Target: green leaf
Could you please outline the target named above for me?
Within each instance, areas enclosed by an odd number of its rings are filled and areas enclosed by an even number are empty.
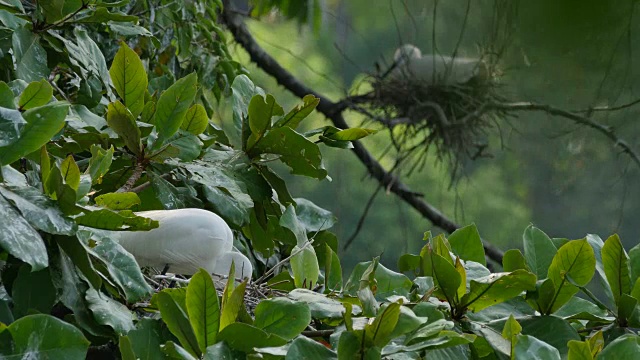
[[[287,297],[295,301],[300,301],[306,303],[309,307],[312,317],[318,319],[337,319],[342,317],[346,310],[344,305],[335,299],[326,297],[325,295],[317,293],[307,289],[295,289],[287,294]],[[353,313],[356,314],[361,311],[359,307],[355,306],[353,308]]]
[[[557,250],[550,238],[541,230],[529,224],[523,235],[524,255],[528,266],[531,270],[539,279],[543,279],[547,278],[547,272]]]
[[[239,136],[242,134],[244,119],[248,114],[248,109],[251,99],[256,95],[264,95],[264,91],[260,88],[255,86],[255,84],[244,74],[236,77],[233,81],[232,87],[233,115],[234,124]],[[243,139],[243,141],[247,139]]]
[[[204,353],[206,348],[216,343],[218,332],[220,325],[220,308],[217,293],[210,274],[205,269],[200,269],[197,273],[193,275],[187,288],[186,299],[187,312],[201,352]]]
[[[93,144],[90,149],[92,155],[89,161],[89,165],[86,171],[91,177],[93,184],[99,184],[102,182],[102,178],[108,171],[111,165],[113,159],[114,149],[112,145],[109,150],[105,150]]]
[[[14,58],[16,78],[29,82],[39,81],[42,79],[46,79],[50,76],[50,71],[47,66],[47,54],[45,50],[40,44],[40,37],[32,32],[28,27],[22,27],[15,30],[12,37],[12,47]]]
[[[114,22],[130,22],[135,23],[139,20],[137,16],[129,15],[119,12],[111,12],[107,9],[103,7],[99,7],[87,14],[89,15],[85,17],[81,17],[73,22],[80,23],[102,23],[102,24],[113,21]]]
[[[167,293],[162,291],[154,295],[155,303],[160,311],[163,320],[173,335],[179,340],[181,345],[192,355],[197,357],[200,353],[197,339],[191,326],[189,320],[184,312],[172,297]]]
[[[374,345],[381,348],[389,342],[391,333],[392,333],[396,326],[400,315],[400,303],[390,303],[384,310],[379,313],[371,324],[365,325],[364,332],[365,340]]]
[[[260,95],[253,96],[248,107],[248,123],[251,133],[251,135],[247,141],[247,146],[245,147],[249,150],[253,148],[256,143],[260,141],[265,134],[272,126],[271,120],[273,116],[283,115],[284,111],[282,107],[278,105],[275,99],[271,94],[267,94],[266,98]]]
[[[305,303],[299,302],[295,302],[286,298],[279,298],[262,300],[255,309],[255,319],[254,326],[268,333],[275,334],[283,338],[288,340],[292,339],[301,333],[309,324],[311,320],[311,314],[309,308]]]
[[[526,264],[525,259],[520,250],[516,249],[510,249],[505,252],[503,258],[503,270],[506,272],[511,272],[517,270],[529,270]]]
[[[20,134],[22,130],[27,123],[23,118],[21,113],[17,110],[13,110],[2,108],[0,108],[0,147],[5,147],[10,145],[20,138]]]
[[[49,315],[41,314],[24,316],[9,325],[8,330],[13,338],[15,346],[13,354],[19,358],[31,358],[57,360],[84,360],[90,343],[83,335],[79,329],[72,325]]]
[[[559,360],[561,359],[560,354],[557,349],[544,342],[539,340],[534,337],[525,335],[517,335],[517,341],[514,347],[513,356],[514,359],[532,359]]]
[[[154,124],[158,133],[158,138],[156,142],[156,146],[162,144],[166,140],[176,133],[181,126],[188,110],[195,98],[197,87],[197,76],[195,72],[180,79],[161,94],[156,106],[155,120]]]
[[[71,64],[76,65],[80,70],[82,77],[87,80],[93,77],[99,77],[107,90],[107,94],[112,94],[110,87],[112,83],[110,74],[106,64],[105,58],[100,48],[96,43],[89,35],[87,31],[80,27],[74,27],[74,34],[76,38],[76,43],[67,38],[62,37],[58,37],[65,45]],[[99,93],[99,98],[103,95]],[[98,12],[99,10],[94,11]]]
[[[591,353],[590,347],[588,341],[582,341],[572,340],[568,342],[569,351],[567,360],[592,360],[594,359]]]
[[[44,15],[47,23],[52,24],[79,10],[83,5],[82,0],[54,0],[50,1],[37,2],[41,8]]]
[[[462,260],[469,261],[474,261],[483,265],[486,266],[485,254],[483,244],[475,224],[472,224],[456,230],[447,238],[454,254],[458,255]]]
[[[623,294],[630,294],[631,290],[629,259],[625,251],[618,235],[614,234],[606,240],[602,248],[602,259],[607,281],[611,289],[616,306],[619,306],[620,298]]]
[[[291,269],[296,287],[313,289],[318,281],[319,275],[319,266],[315,250],[312,246],[297,245],[292,249],[292,253],[297,253],[290,260]]]
[[[340,291],[342,287],[343,282],[342,277],[342,270],[339,258],[336,252],[335,253],[328,244],[324,244],[326,254],[325,255],[325,289],[329,291]]]
[[[37,189],[32,187],[6,187],[0,186],[0,195],[10,202],[35,229],[47,232],[52,234],[67,235],[73,235],[77,229],[75,222],[69,218],[65,217],[63,213],[59,210],[54,202]]]
[[[519,320],[522,327],[522,334],[528,335],[546,343],[559,351],[560,355],[565,356],[568,352],[568,347],[567,343],[571,340],[580,340],[581,338],[577,331],[573,328],[569,322],[555,316],[535,316],[526,318]]]
[[[293,233],[296,238],[297,244],[300,248],[301,247],[308,242],[306,231],[304,227],[300,222],[296,214],[296,209],[290,204],[280,218],[279,225],[288,229]]]
[[[288,127],[274,128],[266,134],[258,144],[252,149],[253,157],[264,153],[280,155],[280,160],[290,167],[292,174],[303,175],[320,179],[324,179],[327,175],[322,162],[322,157],[318,146],[300,134]]]
[[[194,135],[199,135],[205,131],[209,123],[209,119],[205,109],[201,104],[195,104],[189,108],[181,125],[181,129],[182,129]]]
[[[445,300],[453,306],[457,305],[458,301],[457,295],[457,291],[461,284],[461,279],[460,275],[452,264],[447,260],[441,256],[434,253],[432,253],[431,257],[433,264],[433,275],[434,281],[438,289],[436,292],[442,300]]]
[[[137,358],[134,352],[132,347],[131,342],[128,336],[120,336],[118,340],[118,349],[119,349],[122,360],[137,360]]]
[[[112,279],[123,291],[129,303],[133,303],[150,294],[152,290],[145,280],[133,256],[113,240],[108,238],[102,238],[94,248],[88,248],[87,241],[84,242],[85,248],[105,265]]]
[[[219,342],[214,345],[207,348],[203,358],[203,360],[217,360],[221,359],[228,360],[241,360],[246,359],[246,354],[233,350],[224,342]]]
[[[377,132],[376,130],[363,128],[352,128],[348,129],[342,130],[334,133],[327,133],[323,135],[330,139],[340,141],[354,141],[368,136]]]
[[[11,89],[4,81],[0,81],[0,107],[8,109],[15,110],[14,95]],[[0,111],[0,117],[2,114]]]
[[[77,191],[80,184],[80,171],[72,155],[69,155],[61,164],[60,169],[63,180],[65,184],[69,185],[72,189]]]
[[[108,208],[112,210],[124,210],[141,203],[140,199],[136,193],[130,192],[123,192],[121,193],[108,193],[98,196],[94,199],[96,204],[96,205]]]
[[[19,318],[25,316],[31,311],[35,311],[43,313],[49,313],[57,300],[56,290],[53,285],[49,271],[47,269],[33,272],[32,273],[29,266],[24,265],[19,268],[17,276],[12,285],[12,298],[14,306],[13,311],[14,317]]]
[[[164,342],[164,338],[162,334],[163,329],[160,321],[148,318],[142,318],[137,323],[137,328],[131,331],[127,334],[134,352],[140,360],[147,360],[164,359],[164,356],[160,349],[160,345]]]
[[[610,342],[597,357],[598,360],[608,360],[631,359],[640,357],[640,346],[637,335],[626,334]]]
[[[299,221],[304,227],[307,232],[317,232],[331,228],[337,222],[337,218],[329,211],[318,206],[309,200],[302,198],[295,198],[296,206],[295,205],[296,215]]]
[[[4,230],[0,232],[0,247],[13,256],[32,266],[32,271],[38,271],[48,266],[48,259],[47,250],[43,240],[37,231],[31,227],[29,223],[19,214],[3,196],[0,196],[0,228]]]
[[[586,239],[570,241],[560,248],[554,258],[548,270],[549,277],[553,282],[555,289],[555,300],[546,311],[553,312],[569,301],[577,292],[578,288],[570,283],[566,278],[568,276],[579,286],[586,286],[592,278],[595,272],[595,265],[596,261],[593,249],[589,244]]]
[[[268,347],[274,347],[281,346],[287,343],[288,341],[274,334],[270,334],[254,326],[248,324],[235,322],[226,327],[219,333],[218,340],[226,342],[231,348],[245,352],[252,352],[253,348]]]
[[[121,42],[120,47],[114,58],[109,72],[112,81],[117,93],[120,97],[126,107],[131,113],[134,120],[139,116],[144,107],[144,98],[148,83],[146,72],[143,64],[136,52],[129,48],[125,42]],[[125,109],[119,109],[118,113],[123,113]]]
[[[246,279],[229,293],[226,288],[224,294],[228,296],[228,298],[224,299],[220,318],[220,332],[229,325],[233,324],[236,320],[241,309],[244,305],[244,295],[247,283]],[[228,281],[228,285],[233,283],[235,278],[235,271],[234,266],[231,266],[232,271],[230,274]]]
[[[30,109],[24,112],[23,116],[26,121],[26,125],[21,130],[19,139],[18,139],[8,146],[0,147],[0,165],[5,165],[10,164],[22,157],[35,151],[40,149],[40,147],[50,141],[52,137],[62,129],[64,125],[64,121],[69,109],[69,104],[62,102],[55,102],[39,107]]]
[[[134,231],[149,230],[158,227],[158,222],[135,214],[127,209],[119,212],[115,212],[109,209],[100,209],[92,210],[85,208],[83,210],[84,214],[76,218],[77,224],[99,229],[112,230],[123,230]]]
[[[197,360],[197,357],[194,357],[190,352],[176,344],[172,341],[168,341],[162,348],[163,353],[167,356],[165,357],[171,359],[186,360]]]
[[[119,335],[123,335],[136,328],[133,323],[133,314],[126,306],[115,300],[93,289],[88,289],[85,296],[89,308],[93,314],[95,319],[99,324],[109,326]]]
[[[107,123],[111,129],[113,129],[124,142],[125,146],[132,152],[138,156],[142,150],[142,145],[140,140],[141,134],[133,115],[119,100],[108,105],[107,113],[106,115]]]
[[[312,360],[325,360],[337,359],[337,354],[318,342],[306,337],[297,337],[291,344],[286,354],[285,360],[295,360],[299,359]]]
[[[536,276],[525,270],[517,270],[510,273],[495,273],[483,278],[471,280],[469,293],[465,294],[460,301],[462,306],[466,307],[475,312],[479,311],[487,307],[500,303],[515,297],[526,290],[534,290],[536,285]]]
[[[27,110],[32,108],[41,106],[45,105],[51,101],[53,94],[53,89],[46,79],[42,79],[42,80],[30,83],[21,95],[18,104],[20,110]]]
[[[515,318],[514,318],[512,314],[511,314],[506,322],[502,331],[502,336],[506,339],[511,341],[512,338],[521,333],[522,329],[522,328]]]
[[[189,162],[194,160],[199,157],[202,149],[202,143],[196,135],[183,131],[179,131],[168,139],[165,142],[161,149],[147,156],[150,160],[161,163],[170,158],[177,158],[184,162]]]
[[[316,107],[319,103],[320,99],[312,95],[306,95],[302,100],[303,104],[296,106],[283,117],[274,124],[274,128],[286,126],[294,130],[297,128],[301,121],[305,119]]]

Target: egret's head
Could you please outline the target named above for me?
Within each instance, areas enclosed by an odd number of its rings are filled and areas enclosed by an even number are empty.
[[[394,56],[394,62],[399,63],[406,62],[411,59],[417,59],[422,57],[422,54],[419,48],[411,44],[404,44],[395,51]]]

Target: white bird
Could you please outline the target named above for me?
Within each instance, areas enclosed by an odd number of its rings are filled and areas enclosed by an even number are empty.
[[[489,74],[486,63],[479,59],[444,56],[440,55],[423,55],[419,48],[411,44],[405,44],[398,48],[394,55],[395,66],[390,75],[393,79],[415,79],[423,82],[427,85],[432,85],[436,84],[445,85],[449,85],[464,84],[474,78],[478,78],[483,80],[488,78]]]
[[[148,231],[124,231],[116,232],[115,236],[121,246],[133,255],[140,266],[148,266],[158,268],[163,268],[168,265],[172,273],[191,275],[203,267],[207,272],[227,276],[233,259],[235,266],[235,273],[237,278],[251,277],[253,268],[249,259],[233,247],[233,233],[225,221],[214,213],[201,209],[191,208],[187,209],[163,210],[138,212],[137,215],[159,221],[159,227]]]

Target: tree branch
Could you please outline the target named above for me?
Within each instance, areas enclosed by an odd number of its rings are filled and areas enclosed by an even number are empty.
[[[301,99],[306,95],[311,94],[320,99],[317,109],[334,123],[336,127],[343,129],[350,128],[342,115],[342,111],[348,107],[349,102],[341,102],[335,103],[304,85],[261,48],[254,39],[244,23],[242,18],[232,12],[228,3],[224,8],[223,17],[228,27],[235,39],[249,54],[252,60],[264,71],[273,77],[281,85]],[[354,141],[352,150],[367,169],[370,175],[376,179],[383,186],[388,189],[414,208],[434,225],[450,233],[461,227],[443,214],[436,208],[422,199],[417,193],[411,190],[395,176],[386,171],[381,165],[367,150],[360,142]],[[503,252],[487,242],[483,241],[486,254],[489,258],[501,265]]]

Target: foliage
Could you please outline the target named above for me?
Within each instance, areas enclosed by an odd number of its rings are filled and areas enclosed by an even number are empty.
[[[0,355],[10,357],[38,356],[65,359],[85,358],[88,351],[106,351],[123,358],[245,358],[247,354],[271,358],[367,358],[470,357],[492,359],[533,353],[545,358],[591,358],[638,352],[638,337],[631,329],[640,327],[638,315],[640,260],[637,248],[627,254],[615,234],[604,242],[592,234],[581,240],[551,239],[533,226],[524,231],[524,255],[516,250],[505,256],[502,273],[488,270],[479,234],[473,225],[454,232],[449,238],[425,236],[426,244],[419,254],[406,254],[400,264],[412,277],[386,269],[377,259],[359,264],[344,282],[335,237],[328,229],[336,222],[332,214],[307,200],[293,197],[272,163],[279,161],[293,173],[320,180],[327,178],[319,145],[343,148],[373,132],[367,129],[340,129],[324,127],[300,134],[296,128],[319,103],[312,95],[288,112],[246,76],[246,71],[229,57],[224,34],[218,23],[219,2],[120,1],[79,1],[26,3],[9,1],[0,2],[2,72],[0,86],[0,262]],[[239,245],[252,256],[258,281],[235,283],[232,272],[221,295],[207,272],[200,270],[185,286],[154,290],[146,281],[134,258],[104,231],[150,230],[158,223],[135,214],[136,210],[204,207],[221,215],[234,229]],[[232,103],[234,126],[226,133],[211,121],[216,102]],[[586,289],[597,271],[611,298],[599,301]],[[246,293],[254,286],[265,286],[271,295],[248,307]],[[273,266],[284,259],[284,269]],[[575,296],[581,291],[590,301]]]

